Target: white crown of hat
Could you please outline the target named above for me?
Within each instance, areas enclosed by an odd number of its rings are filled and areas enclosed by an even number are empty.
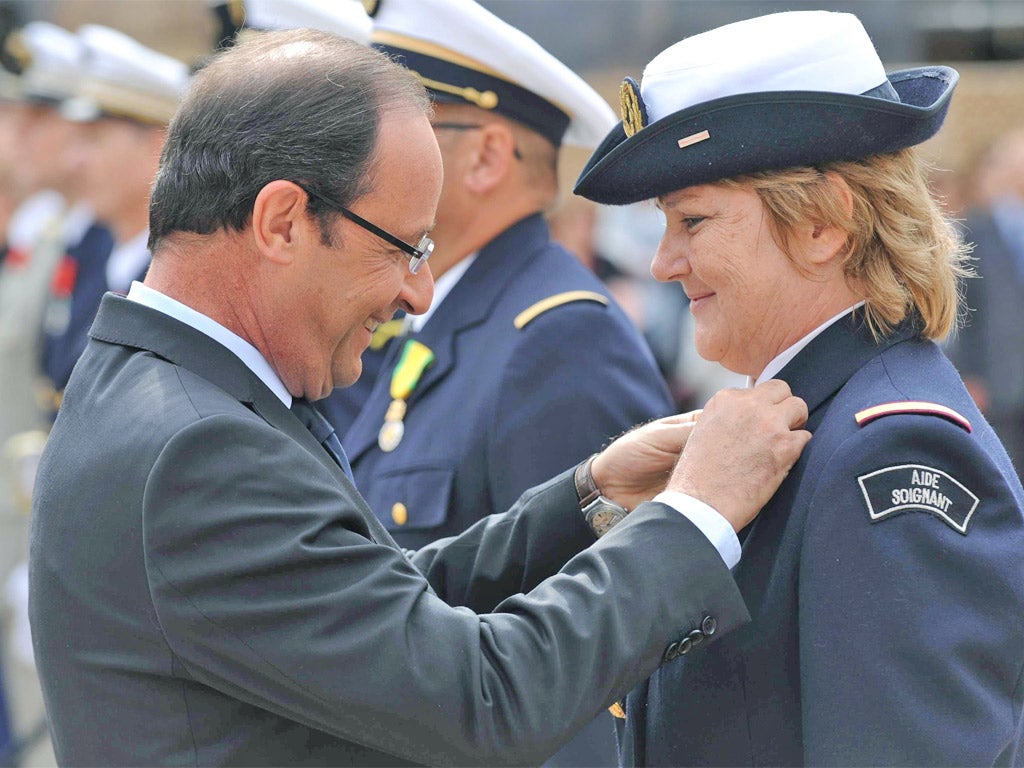
[[[72,119],[92,119],[102,113],[120,114],[127,117],[155,123],[168,122],[188,84],[190,75],[187,65],[172,57],[148,48],[124,33],[102,25],[88,24],[79,28],[78,35],[85,48],[84,69],[74,104],[70,104],[66,112]]]
[[[18,33],[19,39],[29,55],[29,62],[21,77],[21,93],[25,96],[62,100],[72,95],[81,70],[85,51],[83,43],[75,34],[61,27],[45,21],[33,21],[25,25]]]
[[[795,11],[778,13],[733,23],[681,40],[658,55],[645,67],[640,88],[649,123],[690,107],[716,99],[741,94],[782,91],[819,91],[857,95],[865,93],[887,82],[885,70],[866,31],[857,17],[848,13],[821,11]]]
[[[309,28],[348,38],[365,45],[369,43],[372,21],[359,0],[243,0],[245,26],[261,30],[279,30]]]
[[[536,94],[569,114],[570,122],[562,143],[590,149],[596,147],[617,121],[615,113],[604,99],[578,75],[526,34],[505,22],[472,0],[385,0],[374,18],[374,33],[385,31],[438,46],[456,54],[468,64],[513,83]]]

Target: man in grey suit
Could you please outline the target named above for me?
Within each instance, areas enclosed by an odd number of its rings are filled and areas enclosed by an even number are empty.
[[[352,486],[340,444],[307,402],[355,380],[374,326],[399,308],[420,313],[430,302],[429,231],[441,185],[441,164],[424,92],[408,72],[379,53],[331,35],[302,30],[253,36],[201,71],[171,124],[151,204],[152,267],[126,297],[106,295],[86,350],[71,379],[37,476],[31,558],[31,614],[35,647],[58,761],[66,765],[528,764],[538,762],[682,647],[717,638],[748,618],[729,571],[739,555],[736,536],[775,489],[808,440],[805,406],[780,381],[715,397],[698,418],[672,417],[632,431],[580,467],[527,492],[512,509],[414,554],[400,550]],[[633,510],[599,539],[624,508]],[[581,499],[597,517],[583,518]]]

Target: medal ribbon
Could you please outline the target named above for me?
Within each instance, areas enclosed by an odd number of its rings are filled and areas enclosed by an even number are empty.
[[[411,339],[406,342],[397,365],[392,375],[390,386],[390,395],[393,400],[405,400],[411,395],[426,368],[434,361],[435,355],[431,349],[417,340]]]

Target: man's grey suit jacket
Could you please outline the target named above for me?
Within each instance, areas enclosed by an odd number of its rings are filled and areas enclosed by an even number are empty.
[[[444,540],[414,554],[400,550],[329,455],[272,392],[227,348],[174,319],[115,295],[105,297],[38,470],[31,548],[31,616],[39,670],[59,763],[92,765],[509,764],[537,763],[658,666],[667,646],[714,616],[720,635],[749,618],[730,574],[715,549],[682,515],[660,504],[643,504],[618,528],[597,542],[580,519],[569,473],[525,494],[511,511],[485,519],[458,538]]]

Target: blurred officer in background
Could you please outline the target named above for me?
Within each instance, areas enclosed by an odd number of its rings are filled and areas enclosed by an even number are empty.
[[[406,336],[391,345],[385,370],[345,439],[357,481],[379,518],[404,546],[418,546],[464,529],[479,518],[506,506],[554,466],[571,466],[632,425],[671,411],[667,390],[639,333],[611,300],[600,281],[563,247],[551,241],[542,213],[557,193],[556,161],[560,144],[591,145],[613,121],[611,110],[596,92],[528,37],[469,0],[387,0],[376,7],[372,44],[412,70],[434,98],[434,126],[444,162],[444,185],[432,236],[436,245],[430,268],[438,283],[429,311],[405,320]],[[543,427],[549,438],[539,447],[525,436]]]
[[[887,74],[863,26],[853,14],[809,11],[776,14],[738,22],[680,41],[647,64],[641,85],[628,78],[622,87],[623,119],[587,164],[575,188],[584,197],[611,205],[656,198],[667,224],[651,268],[657,279],[679,282],[690,298],[698,352],[755,381],[780,378],[807,402],[813,439],[797,464],[744,538],[742,559],[734,572],[753,615],[751,624],[717,645],[681,642],[669,662],[626,698],[623,761],[628,765],[1021,765],[1024,650],[1024,493],[1005,451],[937,344],[957,322],[966,250],[930,192],[917,145],[934,136],[944,121],[958,74],[937,64]]]
[[[78,211],[77,180],[68,162],[68,150],[76,128],[60,114],[60,104],[70,95],[81,69],[83,48],[75,34],[47,22],[32,22],[14,34],[6,46],[20,54],[23,68],[19,81],[20,119],[16,129],[18,152],[13,173],[27,196],[12,215],[8,230],[9,251],[0,271],[0,393],[0,445],[19,432],[48,427],[49,407],[39,396],[40,362],[45,301],[55,267],[66,250],[68,239],[69,211]]]
[[[382,0],[373,11],[373,45],[413,71],[434,98],[434,125],[444,164],[444,183],[432,237],[436,246],[429,266],[438,284],[428,312],[405,318],[366,400],[343,438],[357,483],[375,513],[401,545],[414,548],[464,530],[480,518],[503,509],[556,468],[572,466],[633,425],[674,411],[669,392],[645,341],[599,279],[551,237],[543,215],[558,196],[557,161],[561,144],[593,148],[615,120],[611,108],[590,86],[530,38],[470,0]],[[552,759],[551,765],[614,765],[614,725],[605,714]],[[341,428],[348,422],[337,406],[346,403],[355,412],[354,391],[338,390],[324,402],[325,412]]]
[[[108,226],[114,235],[115,245],[105,265],[106,290],[127,292],[133,280],[142,279],[149,264],[150,254],[147,246],[149,193],[158,165],[168,122],[189,79],[189,69],[183,62],[148,48],[121,32],[104,26],[87,24],[77,31],[86,48],[84,71],[73,98],[64,104],[63,111],[68,118],[83,123],[84,127],[74,158],[97,218]]]
[[[48,409],[39,397],[39,365],[45,297],[54,268],[72,235],[68,227],[80,203],[66,158],[74,126],[59,114],[59,104],[70,92],[80,69],[82,49],[75,35],[52,24],[33,21],[4,40],[4,65],[19,74],[5,78],[4,122],[6,127],[5,170],[9,200],[18,202],[4,231],[10,248],[0,270],[0,508],[0,591],[4,604],[0,665],[10,698],[3,715],[8,724],[0,748],[0,765],[16,765],[45,733],[41,701],[28,636],[27,614],[19,598],[25,594],[24,563],[27,554],[28,498],[22,482],[22,452],[37,457],[49,422]]]
[[[984,154],[974,174],[975,200],[964,221],[965,238],[973,244],[972,253],[980,279],[967,282],[966,304],[972,310],[965,325],[951,342],[949,353],[977,403],[1004,443],[1019,474],[1024,472],[1024,333],[1024,202],[1024,125],[1008,131],[996,139]]]

